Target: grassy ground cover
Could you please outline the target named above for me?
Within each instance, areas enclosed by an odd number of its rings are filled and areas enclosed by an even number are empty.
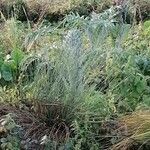
[[[136,14],[133,15],[131,24],[127,24],[120,6],[113,6],[101,12],[96,11],[86,15],[81,15],[77,13],[70,13],[57,23],[52,23],[43,19],[37,23],[29,22],[31,21],[22,22],[14,15],[8,19],[2,12],[1,15],[2,21],[0,29],[0,128],[0,148],[3,150],[22,150],[20,149],[31,150],[35,149],[43,150],[100,150],[126,150],[139,149],[148,150],[150,147],[150,122],[149,118],[150,114],[149,110],[150,102],[150,61],[149,57],[150,51],[150,21],[141,19],[140,22],[135,19]]]

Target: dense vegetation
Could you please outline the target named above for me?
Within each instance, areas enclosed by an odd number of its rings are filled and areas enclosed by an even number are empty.
[[[150,9],[149,0],[131,0],[117,1],[89,0],[59,1],[61,5],[56,2],[40,3],[40,1],[26,0],[16,0],[12,1],[6,0],[0,0],[1,15],[0,22],[0,149],[5,150],[64,150],[132,150],[146,150],[150,149],[150,49]]]

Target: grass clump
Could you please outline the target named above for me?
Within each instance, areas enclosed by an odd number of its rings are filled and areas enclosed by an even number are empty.
[[[121,118],[120,121],[123,122],[124,126],[123,128],[127,131],[125,131],[126,134],[124,138],[121,141],[114,145],[112,149],[116,149],[114,150],[120,149],[124,149],[124,150],[136,147],[140,147],[140,149],[148,149],[149,145],[150,129],[149,114],[149,110],[147,111],[142,111],[136,112],[131,115],[128,115]]]

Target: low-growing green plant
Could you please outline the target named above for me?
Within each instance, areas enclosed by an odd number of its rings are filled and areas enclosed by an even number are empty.
[[[113,56],[110,57],[112,58],[108,58],[107,68],[108,78],[112,78],[112,80],[109,84],[109,89],[112,95],[111,94],[112,99],[114,96],[114,98],[118,108],[119,107],[122,108],[118,110],[123,110],[123,106],[125,110],[126,111],[130,111],[134,110],[137,106],[142,100],[144,95],[149,93],[147,90],[147,84],[146,79],[142,74],[138,68],[136,64],[136,62],[135,58],[131,53],[127,54],[124,52],[121,53],[123,54],[119,54],[120,56],[119,58],[118,55],[113,58]]]
[[[3,85],[7,82],[16,82],[19,76],[20,71],[19,70],[19,66],[21,61],[25,55],[21,50],[14,50],[14,52],[13,50],[9,56],[9,54],[4,57],[6,58],[1,58],[2,60],[1,59],[0,70],[0,75],[1,85]]]
[[[6,103],[13,105],[18,104],[19,104],[21,99],[21,95],[20,90],[19,90],[17,85],[10,87],[10,85],[8,86],[4,85],[6,86],[2,86],[2,88],[0,85],[0,103],[3,103],[1,104]]]
[[[0,125],[2,130],[5,131],[4,135],[2,135],[2,137],[0,139],[0,146],[2,150],[8,149],[6,150],[19,150],[20,148],[20,143],[19,134],[20,126],[18,126],[15,122],[12,117],[12,114],[7,114],[9,115],[3,116],[3,117],[0,121]]]

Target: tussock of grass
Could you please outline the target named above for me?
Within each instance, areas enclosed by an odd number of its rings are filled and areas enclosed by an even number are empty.
[[[124,125],[119,129],[124,128],[124,134],[125,138],[118,143],[113,146],[112,149],[113,150],[127,150],[134,146],[133,145],[138,143],[139,147],[141,147],[150,142],[150,111],[146,110],[148,111],[144,110],[146,111],[142,111],[136,112],[130,115],[124,116],[120,119],[120,123],[121,121]]]
[[[63,122],[59,123],[51,124],[53,126],[51,126],[42,120],[40,119],[42,118],[37,117],[36,113],[33,113],[33,111],[31,109],[31,107],[21,106],[20,104],[20,108],[15,107],[1,103],[0,104],[0,120],[4,118],[6,115],[10,114],[15,123],[21,127],[22,128],[21,135],[23,132],[23,135],[21,139],[21,142],[19,146],[24,149],[27,145],[35,149],[44,149],[45,145],[41,144],[41,140],[46,134],[52,140],[54,140],[58,142],[62,142],[68,139],[70,135],[70,130],[68,126]],[[2,130],[3,129],[0,123],[0,137],[3,137],[4,131],[5,131],[5,134],[8,134],[6,130]],[[28,143],[29,138],[32,142],[30,143]],[[33,141],[38,141],[36,142]]]

